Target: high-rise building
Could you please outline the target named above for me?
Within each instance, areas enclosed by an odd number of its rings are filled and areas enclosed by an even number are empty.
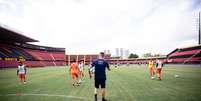
[[[110,50],[107,50],[107,54],[111,54]]]
[[[124,51],[123,48],[120,48],[120,56],[122,59],[124,55]]]
[[[107,52],[107,50],[104,50],[105,55]]]
[[[120,56],[119,53],[119,48],[116,48],[116,56],[119,57]]]
[[[104,53],[107,54],[111,54],[110,50],[104,50]]]
[[[124,58],[128,58],[129,56],[129,50],[127,48],[124,52]]]
[[[120,48],[116,48],[116,56],[122,58],[128,58],[129,56],[129,50],[128,49]]]

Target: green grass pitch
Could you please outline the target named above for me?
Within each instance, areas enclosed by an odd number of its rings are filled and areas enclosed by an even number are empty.
[[[148,70],[145,66],[129,65],[131,66],[121,66],[118,68],[111,68],[112,70],[107,72],[108,76],[107,81],[107,97],[108,101],[201,101],[201,67],[192,67],[184,66],[186,67],[178,66],[164,66],[162,73],[162,81],[150,80]],[[27,81],[27,85],[19,84],[18,79],[16,75],[16,69],[0,69],[0,101],[93,101],[93,92],[94,88],[93,79],[89,79],[88,75],[84,78],[84,82],[78,87],[73,87],[71,84],[71,78],[69,77],[68,68],[66,67],[48,67],[44,68],[28,68]],[[175,74],[180,76],[177,78],[174,77]]]

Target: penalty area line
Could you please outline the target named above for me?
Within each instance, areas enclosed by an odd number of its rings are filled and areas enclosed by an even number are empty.
[[[72,96],[68,95],[64,95],[52,94],[39,94],[25,93],[21,93],[20,95],[14,94],[0,94],[0,96],[40,96],[53,97],[61,97],[65,98],[78,99],[86,100],[88,98],[82,97]]]

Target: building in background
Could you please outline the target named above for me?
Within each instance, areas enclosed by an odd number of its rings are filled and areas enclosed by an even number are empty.
[[[116,53],[116,57],[120,57],[119,52],[119,48],[117,48],[115,49]]]
[[[124,52],[124,57],[122,58],[128,58],[130,53],[129,54],[129,49],[126,49]]]
[[[110,50],[104,50],[104,53],[107,54],[111,54]]]
[[[116,48],[116,57],[121,57],[119,58],[125,59],[129,57],[129,49],[120,48]]]
[[[123,58],[124,52],[123,48],[120,48],[120,57]]]

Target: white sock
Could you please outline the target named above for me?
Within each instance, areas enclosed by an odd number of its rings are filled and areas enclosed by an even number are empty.
[[[94,92],[94,94],[97,94],[97,89],[95,87]]]

